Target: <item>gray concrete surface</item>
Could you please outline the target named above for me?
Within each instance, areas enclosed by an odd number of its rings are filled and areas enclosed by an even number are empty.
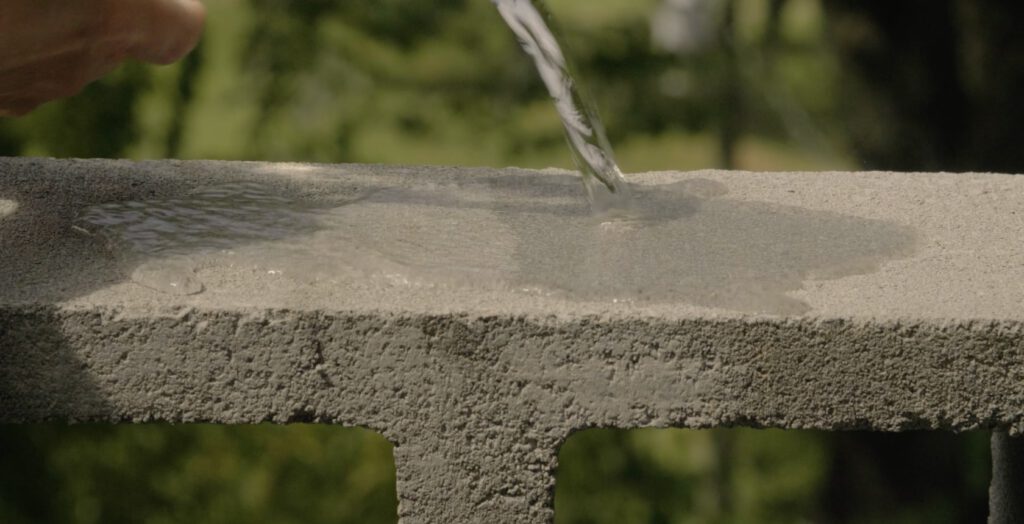
[[[553,171],[201,162],[66,161],[0,159],[0,380],[0,421],[324,422],[372,428],[394,443],[402,522],[550,522],[557,447],[574,431],[589,427],[758,427],[885,430],[998,428],[1016,436],[1024,430],[1024,180],[1001,175],[854,173],[656,173],[630,176],[632,182],[677,195],[652,207],[676,214],[638,223],[588,224],[587,208],[570,174]],[[164,251],[144,251],[167,239],[143,235],[134,240],[71,228],[103,204],[148,199],[159,210],[184,201],[208,222]],[[265,196],[251,197],[253,215],[220,215],[208,188],[235,182],[257,183],[286,201],[305,203],[313,218]],[[134,281],[165,254],[188,265],[204,291],[188,295],[163,293]],[[122,232],[161,214],[115,204]],[[645,292],[593,284],[610,267]],[[621,225],[643,241],[608,240],[609,252],[592,246]],[[672,267],[672,275],[629,275],[630,264]],[[255,231],[217,236],[219,224],[229,229],[257,219]],[[201,244],[212,236],[218,249],[206,252]],[[677,255],[658,258],[659,243]]]

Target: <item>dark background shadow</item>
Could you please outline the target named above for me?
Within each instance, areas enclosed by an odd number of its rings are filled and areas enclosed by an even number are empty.
[[[697,522],[750,523],[800,521],[827,524],[882,522],[971,524],[985,521],[988,511],[987,488],[990,472],[987,463],[988,433],[979,431],[960,434],[916,431],[897,433],[789,430],[724,429],[706,430],[652,429],[635,430],[593,429],[574,433],[560,449],[556,496],[556,521],[561,524],[608,523],[617,521],[672,522],[686,518]],[[653,446],[670,442],[685,452],[670,457],[650,452]],[[743,500],[771,493],[771,503],[758,505],[752,514]]]

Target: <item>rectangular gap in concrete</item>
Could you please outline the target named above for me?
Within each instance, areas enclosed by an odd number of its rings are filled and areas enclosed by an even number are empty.
[[[308,523],[396,523],[397,505],[392,445],[377,433],[362,429],[305,424],[285,425],[208,425],[204,424],[40,425],[0,425],[0,522],[11,524],[46,522],[91,523],[128,523],[151,522],[199,523],[303,522]]]
[[[575,433],[560,449],[555,498],[556,524],[684,522],[887,522],[970,523],[986,521],[990,470],[989,433],[980,431],[961,434],[930,432],[882,433],[729,429],[703,430],[656,429],[628,430],[592,429]]]

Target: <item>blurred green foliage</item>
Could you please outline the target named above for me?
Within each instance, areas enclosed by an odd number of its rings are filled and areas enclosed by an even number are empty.
[[[562,448],[556,498],[556,508],[560,523],[639,523],[793,522],[814,515],[825,478],[828,458],[823,440],[815,433],[743,430],[691,431],[677,430],[589,430],[576,435]]]
[[[898,434],[730,429],[704,431],[651,429],[631,430],[592,429],[575,434],[561,449],[556,494],[556,521],[560,524],[629,524],[674,523],[683,524],[808,523],[904,524],[969,523],[984,521],[987,511],[987,489],[989,478],[988,434],[981,431],[958,436],[946,433],[913,432]]]
[[[879,0],[722,0],[716,4],[712,45],[698,53],[672,53],[652,44],[650,22],[659,0],[550,0],[581,74],[581,83],[597,100],[624,171],[705,168],[726,165],[755,170],[871,168],[1024,170],[1016,100],[1022,68],[1009,67],[1024,51],[1012,11],[1022,9],[990,0],[917,0],[896,4]],[[200,48],[180,65],[158,68],[129,65],[68,100],[50,103],[25,119],[0,120],[0,154],[132,158],[191,158],[546,167],[571,167],[559,120],[529,62],[487,0],[208,0],[208,29]],[[916,434],[881,436],[769,431],[591,430],[574,435],[561,451],[556,507],[558,523],[975,522],[983,515],[988,466],[986,437]],[[392,522],[395,518],[394,472],[389,443],[367,431],[315,426],[8,426],[0,430],[0,522],[218,522]]]
[[[819,432],[741,429],[723,430],[625,430],[595,429],[574,434],[561,449],[555,499],[558,524],[731,523],[969,523],[984,520],[988,477],[987,433],[961,435],[919,433],[887,435],[828,434]],[[365,430],[322,426],[108,425],[57,426],[0,426],[0,523],[217,523],[384,523],[396,521],[395,474],[391,446],[381,436]]]
[[[369,431],[308,425],[281,426],[145,425],[121,426],[86,425],[82,426],[4,426],[0,432],[0,455],[4,464],[0,476],[0,521],[6,524],[63,523],[87,524],[254,523],[356,523],[393,522],[397,519],[394,470],[390,445],[380,436]]]
[[[208,29],[196,58],[166,68],[133,67],[100,81],[72,100],[53,103],[21,121],[0,121],[0,144],[10,153],[55,156],[161,157],[427,164],[551,166],[572,167],[559,122],[530,63],[487,0],[379,1],[209,0]],[[703,168],[718,165],[715,130],[723,116],[715,94],[721,85],[717,52],[683,58],[652,47],[648,25],[656,0],[600,2],[556,0],[550,6],[563,27],[586,88],[597,100],[625,171]],[[835,58],[822,48],[823,28],[814,0],[793,0],[783,19],[786,46],[770,79],[758,77],[759,54],[750,52],[749,91],[756,98],[762,85],[772,85],[772,97],[790,100],[791,104],[752,104],[744,117],[749,128],[737,148],[737,166],[753,169],[819,169],[849,166],[836,136],[789,136],[781,110],[827,119],[836,109],[827,74],[808,83],[807,70],[828,69]],[[755,51],[763,37],[765,20],[758,9],[747,9],[739,38]]]

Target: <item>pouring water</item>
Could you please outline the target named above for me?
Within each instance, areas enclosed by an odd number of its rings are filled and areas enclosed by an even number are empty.
[[[594,210],[600,213],[614,212],[628,207],[630,199],[628,185],[614,159],[614,155],[595,107],[580,91],[575,82],[571,65],[566,57],[558,35],[552,28],[551,17],[541,0],[492,0],[505,22],[518,38],[523,49],[534,61],[540,76],[552,98],[563,123],[568,143],[576,164],[581,173],[588,197]]]

